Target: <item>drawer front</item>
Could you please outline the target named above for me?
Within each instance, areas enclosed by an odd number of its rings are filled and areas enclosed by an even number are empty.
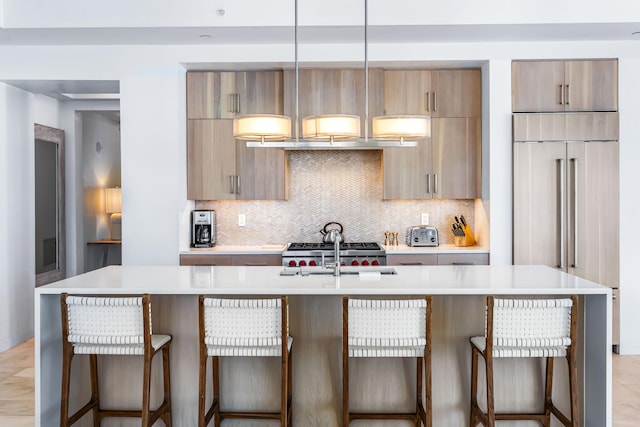
[[[232,266],[232,259],[231,255],[198,254],[190,255],[181,254],[180,257],[180,266],[197,266],[201,265],[208,266]]]
[[[437,265],[437,254],[403,254],[393,255],[387,254],[387,265],[396,265],[400,266],[405,265]]]
[[[489,254],[438,254],[438,265],[489,265]]]
[[[232,255],[232,266],[281,266],[282,264],[281,255],[273,254],[266,255],[252,254],[245,255]]]

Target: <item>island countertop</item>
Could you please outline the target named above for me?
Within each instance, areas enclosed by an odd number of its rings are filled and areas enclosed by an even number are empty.
[[[580,352],[583,358],[579,376],[582,426],[612,426],[611,397],[611,289],[552,268],[541,266],[393,266],[397,274],[347,274],[336,277],[330,274],[280,276],[283,267],[223,266],[110,266],[37,288],[35,292],[36,385],[35,427],[54,425],[59,418],[61,349],[60,294],[122,295],[148,293],[152,295],[154,331],[171,335],[175,341],[171,351],[173,427],[196,426],[198,369],[198,295],[289,295],[291,334],[294,338],[293,375],[293,424],[314,427],[341,427],[339,415],[341,408],[339,355],[341,351],[342,317],[342,295],[370,296],[433,295],[432,344],[433,423],[440,427],[468,426],[470,375],[469,337],[483,334],[486,295],[580,295]],[[381,359],[359,363],[360,368],[376,374],[366,381],[359,374],[352,385],[354,392],[352,404],[402,409],[411,403],[412,385],[405,382],[416,362],[410,360]],[[516,404],[525,410],[535,410],[544,391],[544,379],[538,361],[519,360],[496,367],[496,405]],[[230,360],[221,376],[234,379],[223,386],[223,395],[243,384],[252,383],[257,396],[238,394],[228,398],[227,405],[277,407],[277,378],[253,384],[252,373],[265,371],[260,360]],[[100,374],[110,379],[100,392],[106,406],[139,399],[140,367],[134,359],[101,361]],[[567,396],[565,374],[561,371],[556,393]],[[74,392],[71,400],[77,405],[85,401],[88,391]],[[88,368],[86,363],[75,378],[86,383]],[[123,422],[122,427],[139,425],[139,420],[133,419]],[[270,370],[277,372],[278,360],[269,361]],[[89,417],[84,418],[77,427],[89,426]],[[229,426],[258,424],[241,424],[229,419]],[[380,422],[380,427],[392,427],[393,423]]]
[[[344,274],[338,277],[328,274],[281,276],[282,267],[192,266],[111,266],[37,288],[36,294],[50,294],[88,292],[96,294],[148,293],[155,294],[197,294],[201,293],[247,295],[377,295],[381,294],[398,295],[428,294],[433,295],[486,295],[493,294],[514,295],[537,294],[610,294],[611,290],[605,286],[544,266],[393,266],[398,274]]]

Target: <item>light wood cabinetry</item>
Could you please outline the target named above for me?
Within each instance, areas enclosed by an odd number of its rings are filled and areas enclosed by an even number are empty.
[[[287,198],[287,156],[282,148],[247,148],[244,142],[235,140],[233,136],[233,116],[237,114],[269,113],[283,114],[283,76],[281,71],[259,71],[255,72],[187,72],[187,117],[188,198],[192,200],[281,200]]]
[[[513,112],[552,112],[575,111],[618,111],[618,83],[617,60],[572,60],[570,61],[513,61],[512,66],[512,102]]]
[[[390,148],[383,150],[383,199],[422,199],[435,198],[472,199],[480,196],[481,186],[481,75],[478,69],[464,70],[440,70],[384,71],[384,115],[431,115],[431,137],[418,142],[418,147],[398,149]]]
[[[463,254],[438,254],[438,265],[489,265],[489,254],[479,253],[467,254],[461,253]]]
[[[225,254],[182,254],[180,257],[180,265],[187,266],[196,266],[200,265],[211,266],[278,266],[282,265],[281,255],[275,254],[235,254],[231,255]]]
[[[437,265],[438,263],[437,254],[387,254],[387,265]]]
[[[433,198],[472,199],[480,196],[481,178],[481,118],[432,118],[431,123],[431,138],[419,141],[417,147],[398,149],[389,148],[384,150],[383,161],[383,199],[424,199]]]
[[[301,69],[298,76],[299,96],[298,116],[300,121],[300,131],[299,138],[302,139],[302,118],[313,115],[339,114],[356,115],[361,118],[361,135],[365,136],[365,74],[363,69]],[[369,69],[369,118],[382,115],[383,74],[381,69]],[[295,138],[295,71],[285,71],[285,114],[292,118],[292,137]],[[367,135],[371,136],[371,125],[369,120],[369,127]]]

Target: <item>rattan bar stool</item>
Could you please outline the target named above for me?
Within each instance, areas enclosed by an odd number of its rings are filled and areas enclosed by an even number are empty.
[[[535,420],[545,426],[550,427],[551,413],[565,426],[578,427],[579,421],[577,394],[576,340],[577,314],[577,296],[568,298],[554,299],[499,299],[491,296],[487,297],[485,336],[470,337],[472,353],[472,373],[470,426],[475,427],[480,423],[487,427],[494,427],[496,420]],[[546,374],[544,410],[542,413],[495,413],[493,383],[493,372],[494,358],[546,358]],[[552,401],[552,392],[554,357],[566,357],[568,365],[571,414],[569,418],[559,410]],[[483,412],[477,404],[478,355],[482,355],[485,360],[487,391],[487,413]]]
[[[62,382],[60,426],[67,427],[72,425],[88,412],[93,410],[93,425],[97,427],[102,419],[108,417],[141,417],[142,427],[150,427],[160,418],[167,427],[171,427],[170,352],[171,335],[152,335],[150,295],[146,294],[139,296],[114,297],[74,296],[63,293],[61,297],[63,362],[62,367]],[[103,409],[100,405],[100,397],[98,379],[98,355],[141,355],[144,359],[142,399],[142,410],[131,410]],[[88,355],[90,363],[91,391],[91,400],[75,413],[69,416],[69,398],[71,365],[74,355]],[[164,385],[164,399],[156,410],[150,410],[151,374],[151,365],[153,356],[162,350]]]
[[[280,420],[280,425],[284,427],[291,425],[292,371],[291,359],[293,338],[289,336],[288,307],[288,298],[284,296],[279,298],[261,299],[228,299],[212,298],[201,295],[199,299],[200,351],[199,380],[198,427],[208,426],[212,418],[216,427],[225,419],[273,419]],[[227,356],[252,357],[281,357],[281,403],[279,412],[220,411],[220,389],[219,358]],[[206,410],[206,385],[207,363],[209,356],[212,361],[212,377],[213,399],[210,407]]]
[[[411,421],[418,427],[422,424],[426,427],[432,426],[431,384],[431,296],[419,299],[383,300],[355,299],[344,296],[343,301],[343,418],[343,426],[348,427],[352,420],[360,419],[379,420],[394,419]],[[361,357],[408,358],[416,358],[417,369],[416,406],[414,412],[383,413],[377,412],[351,412],[349,405],[349,358],[363,358]],[[423,405],[423,373],[424,372],[425,397]]]

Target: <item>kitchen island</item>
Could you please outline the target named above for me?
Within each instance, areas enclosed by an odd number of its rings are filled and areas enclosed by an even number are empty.
[[[290,295],[290,333],[294,337],[293,362],[293,424],[299,426],[340,427],[341,393],[341,295],[393,297],[433,295],[432,342],[433,424],[440,427],[468,425],[471,362],[468,336],[484,334],[485,295],[580,295],[579,359],[580,407],[584,426],[611,426],[611,289],[544,266],[396,266],[396,274],[349,274],[336,277],[326,274],[281,276],[282,267],[172,267],[111,266],[36,289],[36,426],[52,426],[58,424],[61,359],[60,292],[97,295],[150,293],[152,297],[154,332],[173,334],[172,355],[173,426],[196,426],[197,406],[198,343],[197,295]],[[352,362],[352,408],[356,410],[364,404],[375,405],[382,410],[411,410],[411,396],[415,387],[415,364],[405,359],[362,359]],[[236,359],[222,361],[222,406],[229,408],[239,405],[278,407],[279,367],[277,360]],[[541,407],[544,387],[543,366],[538,360],[504,359],[495,368],[496,410],[536,410]],[[117,360],[106,358],[100,363],[101,397],[105,405],[136,406],[140,403],[141,377],[139,361],[124,357]],[[88,362],[74,362],[74,379],[83,382],[72,390],[72,406],[81,404],[79,395],[88,396]],[[557,362],[555,387],[559,396],[566,396],[566,364]],[[139,421],[105,419],[102,426],[135,426]],[[154,390],[160,385],[160,363],[156,363]],[[229,420],[226,425],[265,425]],[[569,400],[560,398],[559,407],[566,411]],[[91,425],[88,416],[77,425]],[[375,426],[400,425],[380,422]]]

